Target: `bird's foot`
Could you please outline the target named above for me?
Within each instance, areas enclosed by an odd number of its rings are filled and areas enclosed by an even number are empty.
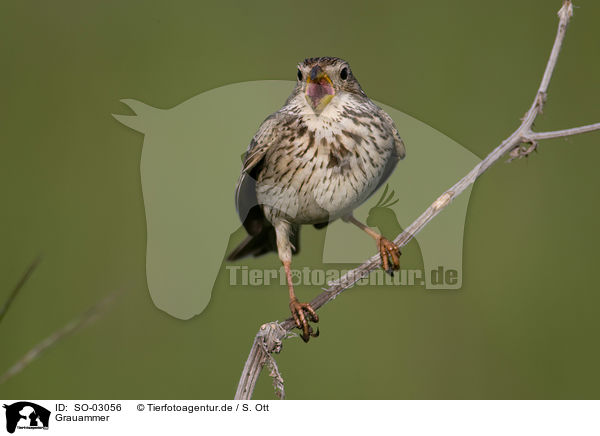
[[[309,303],[301,303],[295,298],[290,300],[289,306],[297,327],[303,332],[301,336],[304,342],[308,342],[311,336],[314,337],[319,337],[319,332],[318,327],[315,333],[307,321],[309,320],[315,323],[319,321],[318,315],[316,313]]]
[[[401,253],[398,247],[394,243],[383,237],[380,237],[377,241],[377,245],[380,253],[383,269],[393,277],[393,270],[399,270],[400,267],[399,260]]]

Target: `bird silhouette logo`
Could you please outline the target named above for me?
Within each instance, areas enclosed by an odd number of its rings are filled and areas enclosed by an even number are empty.
[[[386,184],[383,192],[377,203],[369,209],[367,220],[366,222],[368,226],[376,228],[380,234],[393,236],[401,233],[402,229],[395,212],[392,207],[399,202],[399,198],[395,198],[395,191],[393,190],[388,193],[389,189],[389,184]]]

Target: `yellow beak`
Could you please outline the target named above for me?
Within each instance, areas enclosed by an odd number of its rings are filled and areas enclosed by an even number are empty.
[[[316,113],[320,113],[327,105],[331,100],[335,94],[335,91],[331,80],[318,64],[312,68],[307,78],[306,91],[306,99]]]

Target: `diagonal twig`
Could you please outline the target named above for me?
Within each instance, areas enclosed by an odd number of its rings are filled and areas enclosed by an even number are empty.
[[[547,139],[563,137],[595,131],[600,129],[600,123],[592,124],[573,128],[555,131],[545,132],[531,132],[528,138],[536,140]]]
[[[454,185],[439,196],[405,231],[395,238],[394,243],[399,247],[406,245],[421,230],[459,195],[467,189],[482,173],[508,153],[511,159],[525,157],[537,148],[537,140],[563,137],[600,130],[600,123],[558,131],[537,133],[532,131],[532,126],[537,116],[541,114],[546,100],[548,87],[562,46],[567,26],[573,14],[573,6],[571,0],[563,0],[563,5],[558,12],[559,20],[558,27],[554,42],[541,82],[531,105],[518,128],[465,176]],[[267,338],[259,331],[252,347],[250,355],[243,370],[234,399],[251,399],[257,378],[267,361],[266,355],[277,350],[270,349],[264,350],[264,343],[280,344],[288,332],[295,328],[295,322],[291,317],[277,325],[281,328],[271,328]],[[316,310],[335,298],[378,267],[380,263],[380,255],[375,255],[337,280],[330,283],[328,288],[309,303]]]
[[[14,376],[19,373],[42,353],[46,350],[54,345],[61,340],[94,321],[103,313],[116,297],[118,293],[112,293],[98,302],[89,309],[49,336],[32,348],[0,377],[0,384],[2,384]]]
[[[41,256],[38,256],[30,265],[21,278],[15,286],[0,309],[0,322],[1,322],[18,294],[25,284],[29,279],[39,264],[41,260]]]

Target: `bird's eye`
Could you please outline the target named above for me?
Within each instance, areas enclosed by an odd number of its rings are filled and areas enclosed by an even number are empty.
[[[347,68],[343,68],[340,73],[340,76],[342,80],[346,80],[348,77],[348,70]]]
[[[297,74],[298,80],[300,80],[301,81],[303,77],[303,75],[300,69],[298,69]]]

